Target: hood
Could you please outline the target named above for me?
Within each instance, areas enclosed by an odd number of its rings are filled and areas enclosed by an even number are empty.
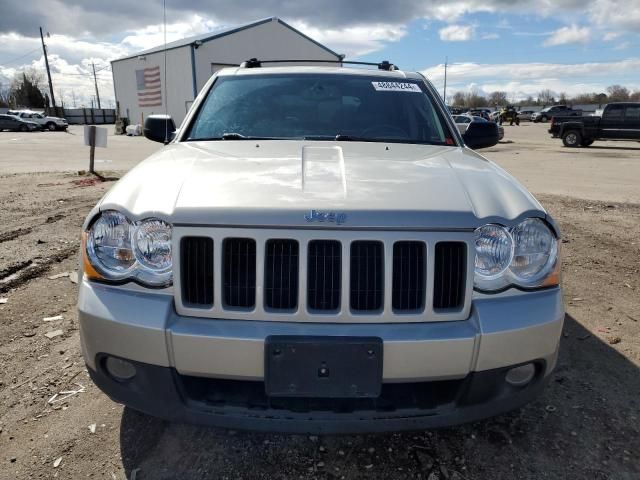
[[[254,141],[214,141],[210,142],[182,142],[169,145],[131,170],[103,198],[100,209],[120,209],[136,219],[152,216],[164,218],[174,224],[297,227],[341,224],[341,228],[400,228],[467,229],[491,222],[510,223],[530,215],[545,216],[542,207],[516,180],[496,165],[466,148],[417,145],[353,142]]]

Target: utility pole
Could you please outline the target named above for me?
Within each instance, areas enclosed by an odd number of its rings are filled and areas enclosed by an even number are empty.
[[[42,27],[40,27],[40,33],[45,61],[46,68],[47,72],[49,86],[51,101],[55,114],[56,112],[56,105],[54,93],[48,60],[47,51],[46,45],[45,45]]]
[[[443,99],[446,106],[446,97],[447,77],[447,73],[448,61],[448,57],[445,57],[444,74],[444,84]]]
[[[96,96],[97,101],[98,109],[101,109],[100,99],[99,94],[96,75],[95,68],[95,66],[93,62],[92,63],[92,67],[93,71],[94,81]]]

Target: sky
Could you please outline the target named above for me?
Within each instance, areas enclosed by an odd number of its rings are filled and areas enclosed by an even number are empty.
[[[328,47],[352,60],[377,61],[386,59],[403,69],[421,71],[443,92],[444,64],[447,60],[447,98],[457,91],[475,91],[483,95],[497,90],[506,91],[511,100],[520,100],[546,89],[569,95],[592,92],[604,92],[610,84],[623,84],[632,90],[640,90],[640,0],[464,0],[458,1],[410,0],[166,0],[167,41],[228,28],[272,16],[277,16]],[[110,61],[163,43],[163,0],[112,0],[105,2],[82,0],[0,0],[0,83],[7,87],[16,72],[32,67],[45,72],[39,33],[40,25],[45,32],[56,100],[64,99],[65,106],[89,106],[95,93],[91,68],[94,63],[103,107],[114,107],[114,97]]]

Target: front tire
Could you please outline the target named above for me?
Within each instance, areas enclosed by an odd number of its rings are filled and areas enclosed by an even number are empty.
[[[542,116],[540,120],[544,123],[548,122],[548,117],[546,116]]]
[[[21,125],[20,127],[20,131],[23,132],[28,132],[29,130],[29,128],[25,125]]]
[[[56,126],[55,123],[51,122],[50,122],[46,124],[46,128],[50,131],[54,131],[56,130]]]
[[[588,147],[593,144],[594,140],[592,139],[583,139],[581,143],[581,146],[584,147]]]
[[[566,147],[574,148],[580,146],[582,139],[581,133],[575,130],[571,130],[564,133],[562,137],[563,143]]]

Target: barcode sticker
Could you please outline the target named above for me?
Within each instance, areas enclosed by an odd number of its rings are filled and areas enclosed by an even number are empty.
[[[421,91],[418,85],[414,83],[402,82],[391,82],[375,81],[371,83],[376,91],[389,91],[412,92],[416,92],[420,93]]]

